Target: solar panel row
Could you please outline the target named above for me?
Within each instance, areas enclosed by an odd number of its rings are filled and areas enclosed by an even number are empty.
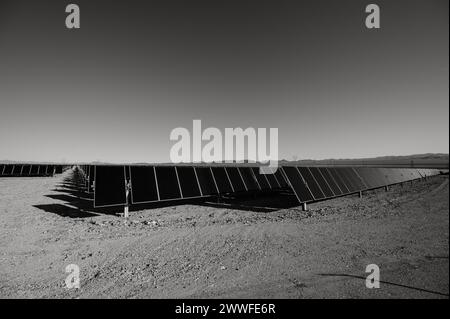
[[[300,203],[302,203],[334,197],[394,184],[439,174],[439,170],[431,169],[397,168],[345,167],[307,167],[283,166],[282,170],[290,184]]]
[[[20,177],[43,176],[53,176],[54,174],[58,174],[62,173],[64,169],[64,165],[54,165],[32,164],[0,164],[0,176],[7,177],[17,177],[22,176]]]
[[[126,194],[127,181],[129,181],[131,204],[137,204],[204,197],[221,194],[242,193],[256,191],[274,190],[289,186],[279,169],[275,174],[260,174],[258,167],[229,167],[216,166],[212,167],[176,166],[103,166],[81,166],[81,170],[88,174],[88,179],[94,178],[94,207],[103,207],[127,204]]]

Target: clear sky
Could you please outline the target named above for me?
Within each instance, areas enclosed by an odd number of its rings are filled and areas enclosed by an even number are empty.
[[[449,151],[449,1],[372,1],[381,7],[381,30],[365,29],[365,7],[371,1],[216,1],[71,1],[81,8],[81,30],[68,30],[65,26],[65,1],[0,1],[0,160],[45,161],[168,162],[172,143],[169,139],[170,130],[178,126],[192,128],[192,119],[201,119],[204,127],[278,127],[280,158],[292,159],[294,155],[301,159],[350,158]]]

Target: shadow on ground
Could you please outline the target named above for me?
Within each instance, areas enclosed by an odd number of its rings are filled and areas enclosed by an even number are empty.
[[[295,196],[291,193],[285,191],[281,192],[271,192],[256,194],[236,194],[232,196],[225,196],[218,198],[214,196],[201,198],[175,200],[171,201],[140,204],[134,204],[129,207],[129,211],[140,211],[140,210],[179,206],[188,204],[195,205],[229,209],[262,213],[266,213],[293,207],[298,206],[298,202]],[[35,207],[43,210],[63,217],[78,218],[92,217],[102,214],[115,215],[119,215],[123,213],[123,207],[119,206],[100,208],[94,208],[94,199],[93,193],[87,193],[84,180],[79,172],[73,172],[56,185],[52,191],[59,194],[49,194],[44,196],[52,199],[64,202],[60,203],[41,205],[32,205]]]
[[[381,280],[378,282],[385,284],[400,287],[414,290],[427,293],[435,294],[437,295],[449,297],[449,293],[444,293],[437,291],[430,290],[416,287],[400,284]],[[320,276],[331,277],[346,277],[364,280],[365,282],[366,278],[367,277],[357,275],[347,274],[343,274],[335,273],[337,274],[327,273],[321,273]]]

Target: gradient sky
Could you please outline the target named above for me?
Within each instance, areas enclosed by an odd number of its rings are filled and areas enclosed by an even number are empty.
[[[2,1],[0,8],[0,159],[31,161],[168,162],[172,143],[169,139],[170,130],[179,126],[191,128],[193,119],[201,119],[204,127],[279,127],[279,158],[293,159],[351,158],[436,152],[449,153],[449,0],[435,1],[237,1],[83,1],[73,0],[81,8],[81,30],[68,30],[65,26],[65,7],[70,1]],[[365,5],[377,3],[381,9],[381,30],[365,29]]]

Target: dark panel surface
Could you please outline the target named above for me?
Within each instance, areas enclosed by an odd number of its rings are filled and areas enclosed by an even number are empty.
[[[314,199],[311,193],[306,185],[303,181],[296,167],[291,167],[285,166],[281,168],[284,172],[295,193],[296,193],[297,197],[301,203],[306,202],[308,202],[314,200]]]
[[[265,174],[266,177],[270,185],[271,189],[276,189],[280,188],[280,185],[278,183],[277,179],[276,179],[274,174],[272,173],[268,173],[270,174]]]
[[[231,193],[233,192],[233,188],[232,188],[224,167],[212,167],[212,171],[220,193]]]
[[[39,173],[38,171],[39,176],[44,176],[46,172],[46,165],[39,165]]]
[[[358,191],[362,190],[367,189],[366,185],[363,182],[355,172],[353,168],[349,167],[345,167],[347,168],[343,168],[343,169],[347,174],[348,177],[356,187],[357,192]]]
[[[255,178],[252,172],[250,167],[240,167],[239,170],[246,186],[249,191],[259,190],[259,188]]]
[[[315,180],[313,176],[307,167],[297,167],[301,175],[306,182],[309,189],[312,193],[315,199],[322,199],[326,197]]]
[[[47,165],[46,172],[47,175],[51,175],[52,177],[54,169],[54,165]]]
[[[40,165],[39,168],[39,174],[40,176],[44,176],[46,175],[47,165]]]
[[[378,183],[376,181],[374,177],[375,172],[371,168],[357,167],[359,168],[355,168],[357,172],[361,177],[364,181],[368,188],[374,188],[378,187]]]
[[[200,190],[195,173],[194,167],[176,167],[179,179],[183,198],[201,197]]]
[[[378,185],[378,187],[384,186],[388,184],[389,184],[389,182],[386,178],[387,171],[385,171],[380,168],[370,168],[374,171],[373,176],[376,181]]]
[[[264,174],[260,174],[259,172],[259,168],[257,167],[252,167],[252,170],[257,181],[262,191],[263,190],[267,190],[271,188],[268,181]]]
[[[180,191],[176,172],[175,167],[168,167],[158,166],[160,167],[155,167],[158,186],[160,198],[160,200],[180,199],[181,195]]]
[[[318,168],[318,169],[330,187],[335,195],[338,196],[343,194],[338,185],[334,180],[332,176],[328,170],[324,167],[323,167]]]
[[[132,203],[141,203],[158,201],[158,195],[157,188],[154,171],[154,167],[150,166],[130,166],[129,171],[130,171],[131,189],[131,195]]]
[[[322,175],[317,167],[309,167],[310,171],[319,185],[321,189],[326,197],[332,197],[336,195],[334,193],[328,184],[325,179]]]
[[[234,191],[237,192],[241,192],[246,191],[246,189],[240,174],[237,167],[226,167],[226,170],[233,186]]]
[[[3,175],[12,175],[13,169],[13,165],[6,165],[4,171],[3,170]]]
[[[350,192],[355,192],[359,189],[357,187],[350,179],[347,172],[341,167],[340,167],[335,168],[335,169],[340,178],[345,184],[347,188]]]
[[[21,175],[24,176],[30,176],[31,165],[23,165],[23,167]]]
[[[30,175],[36,176],[37,175],[38,175],[39,166],[37,165],[32,165]]]
[[[350,191],[347,186],[345,182],[342,179],[340,175],[334,167],[332,167],[326,168],[333,177],[335,181],[338,185],[343,194],[348,194]]]
[[[218,193],[211,171],[209,167],[197,167],[195,168],[199,182],[202,192],[203,195],[213,195]]]
[[[281,170],[281,167],[279,167],[276,172],[275,175],[281,187],[284,188],[289,187],[289,186]]]
[[[125,183],[125,170],[124,166],[96,166],[95,171],[96,177],[95,186],[94,203],[94,207],[124,205],[126,204]]]

